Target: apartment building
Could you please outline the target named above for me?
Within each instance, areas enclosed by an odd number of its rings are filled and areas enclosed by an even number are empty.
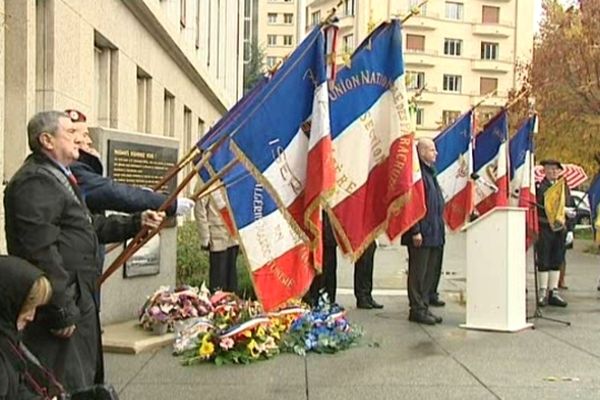
[[[530,0],[431,0],[421,8],[420,15],[412,17],[404,23],[403,42],[405,53],[406,81],[410,91],[423,90],[417,101],[417,134],[424,136],[433,136],[471,106],[482,103],[478,109],[480,121],[485,121],[506,103],[509,91],[520,86],[516,64],[530,59],[532,53],[534,29],[534,2]],[[344,0],[336,15],[339,16],[341,52],[351,53],[354,47],[379,23],[392,17],[403,17],[423,0]],[[314,0],[308,4],[306,11],[308,28],[319,21],[328,11],[337,4],[339,0]]]
[[[302,0],[256,0],[258,11],[256,17],[257,34],[256,39],[259,45],[264,50],[264,58],[265,68],[271,68],[288,55],[298,45],[298,27],[297,23],[298,13],[298,7]]]
[[[33,114],[42,110],[76,108],[86,114],[90,125],[149,135],[160,135],[179,139],[180,154],[187,151],[208,128],[236,102],[243,92],[243,30],[244,0],[59,0],[47,1],[25,0],[0,0],[0,14],[2,21],[0,28],[0,111],[3,122],[0,126],[0,167],[4,186],[29,152],[26,137],[26,124]],[[3,208],[0,206],[0,249],[4,249]]]

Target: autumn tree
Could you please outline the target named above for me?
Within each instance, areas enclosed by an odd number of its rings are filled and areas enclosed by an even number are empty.
[[[558,158],[564,161],[580,164],[592,175],[597,169],[596,156],[600,157],[600,1],[580,0],[579,5],[565,9],[557,0],[543,0],[543,17],[538,35],[535,41],[532,62],[519,68],[530,90],[530,98],[522,100],[514,110],[513,125],[525,117],[529,103],[535,98],[535,107],[540,117],[539,132],[536,138],[538,159],[549,158]]]

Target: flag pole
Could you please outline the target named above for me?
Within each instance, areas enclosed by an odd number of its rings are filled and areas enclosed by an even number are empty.
[[[428,0],[424,0],[416,6],[411,8],[410,13],[401,19],[401,24],[403,24],[409,19],[412,17],[420,14],[420,8],[424,5],[428,3]]]
[[[145,227],[142,227],[135,237],[124,250],[113,262],[109,267],[102,275],[99,281],[99,286],[103,283],[133,255],[163,228],[167,221],[166,217],[158,227],[153,229]],[[238,160],[233,159],[215,175],[208,180],[199,192],[205,191],[219,179],[223,176],[237,164]],[[167,206],[177,195],[193,178],[198,173],[195,167],[186,177],[183,182],[179,185],[178,190],[170,195],[168,199],[163,204],[158,211],[163,211]]]

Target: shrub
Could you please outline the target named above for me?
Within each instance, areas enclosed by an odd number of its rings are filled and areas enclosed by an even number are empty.
[[[184,284],[195,286],[201,286],[203,282],[208,282],[209,261],[208,252],[201,249],[200,242],[195,221],[187,221],[178,227],[177,234],[177,285]],[[238,290],[238,296],[245,298],[255,298],[255,294],[249,273],[243,254],[240,253],[237,260]]]

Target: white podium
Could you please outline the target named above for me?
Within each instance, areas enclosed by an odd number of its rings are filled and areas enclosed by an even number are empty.
[[[532,324],[526,322],[526,285],[525,208],[503,207],[494,209],[463,228],[467,234],[466,270],[466,323],[460,326],[467,329],[509,332],[513,332],[532,327]]]

